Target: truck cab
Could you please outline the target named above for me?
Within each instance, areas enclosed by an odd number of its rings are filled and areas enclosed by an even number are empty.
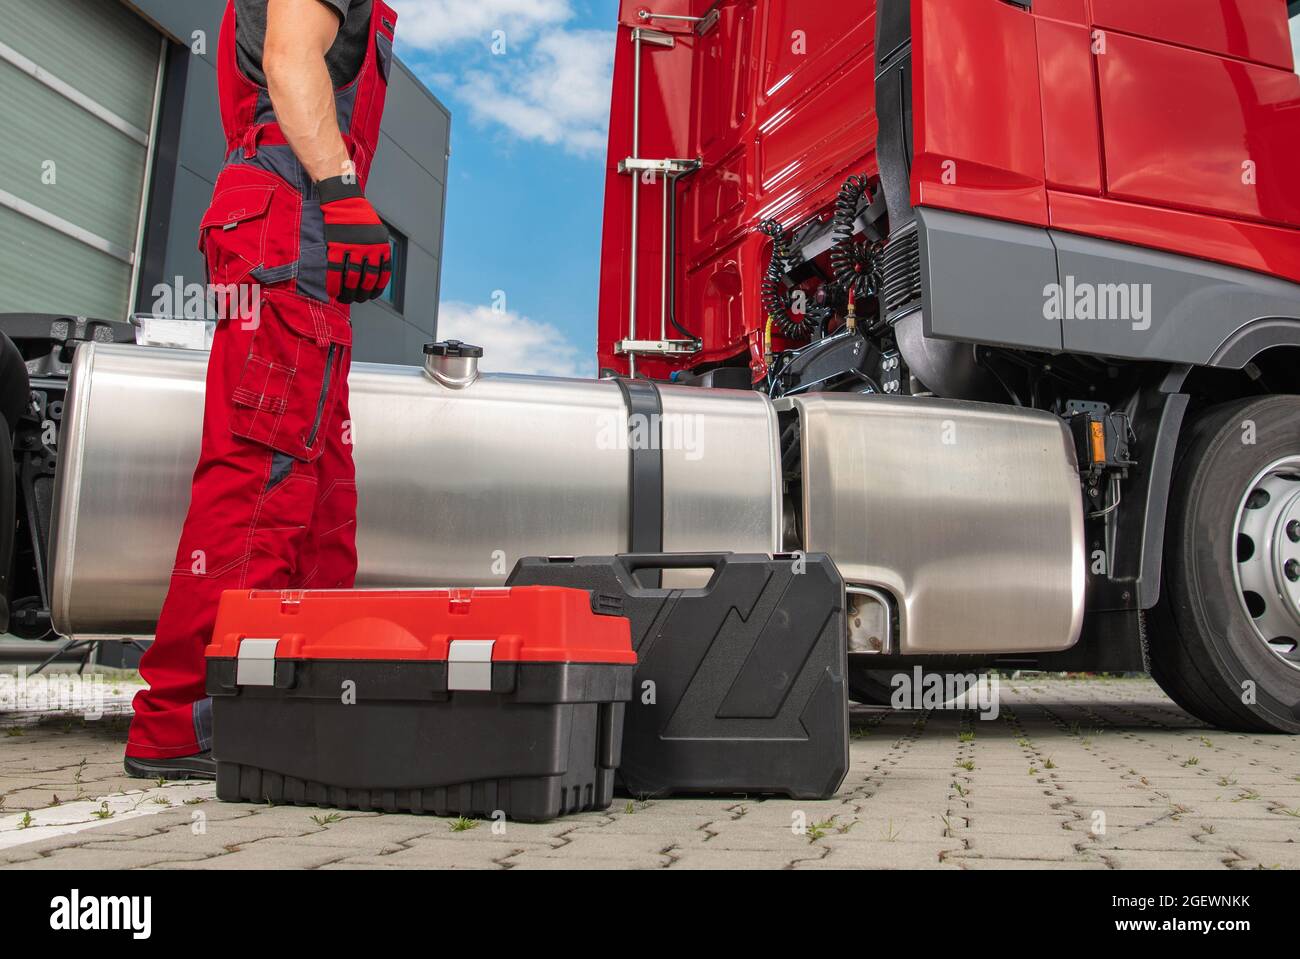
[[[661,382],[762,391],[787,411],[785,461],[816,459],[807,408],[835,395],[881,411],[911,402],[858,451],[866,466],[839,452],[838,470],[867,475],[902,446],[914,465],[889,475],[938,496],[956,489],[951,465],[927,453],[935,401],[1001,409],[1014,419],[983,467],[987,498],[1015,487],[1003,523],[1042,523],[1035,508],[1049,486],[1016,448],[1036,411],[1066,424],[1081,501],[1084,598],[1078,642],[1053,643],[1064,619],[1032,629],[1009,619],[998,642],[962,631],[959,617],[933,617],[926,637],[899,621],[916,599],[880,571],[879,552],[899,552],[886,537],[909,537],[946,549],[922,511],[895,525],[868,520],[831,534],[824,491],[808,495],[808,473],[788,477],[790,545],[810,549],[832,538],[842,567],[861,557],[862,587],[886,593],[896,630],[894,647],[857,656],[860,679],[886,668],[976,654],[992,665],[1152,671],[1176,701],[1205,720],[1241,728],[1300,730],[1300,514],[1300,181],[1293,174],[1300,151],[1300,3],[1286,0],[674,0],[620,3],[606,191],[598,350],[602,372]],[[957,566],[923,588],[944,591],[953,610],[979,609]],[[1041,565],[1003,565],[1025,595],[1047,595]],[[1030,537],[1002,536],[982,531],[989,548],[1037,558]],[[906,497],[873,489],[864,509],[897,510]],[[972,543],[947,558],[980,563]]]

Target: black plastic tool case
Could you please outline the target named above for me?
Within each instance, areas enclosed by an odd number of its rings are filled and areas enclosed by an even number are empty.
[[[798,798],[824,798],[836,792],[848,769],[848,722],[844,583],[827,555],[656,554],[585,558],[528,558],[518,562],[509,584],[580,587],[621,606],[630,623],[638,660],[633,695],[626,714],[620,780],[633,796],[660,796],[675,793],[776,793]],[[652,589],[640,583],[658,581],[658,569],[711,569],[709,585],[698,589]]]
[[[569,589],[442,591],[241,591],[223,596],[208,660],[207,691],[212,698],[218,799],[230,801],[289,803],[483,817],[500,812],[513,819],[533,822],[610,805],[620,753],[622,718],[632,687],[633,656],[626,620],[594,610],[590,593]]]

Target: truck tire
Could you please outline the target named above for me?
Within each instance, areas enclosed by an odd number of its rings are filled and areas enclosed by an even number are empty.
[[[1228,403],[1203,412],[1182,440],[1169,503],[1161,598],[1150,619],[1150,656],[1154,679],[1179,706],[1206,723],[1231,731],[1300,734],[1300,528],[1300,396],[1271,396]]]
[[[15,473],[12,434],[10,427],[4,416],[0,413],[0,632],[8,632],[10,624],[10,608],[9,603],[10,581],[13,562],[17,516],[17,485]]]

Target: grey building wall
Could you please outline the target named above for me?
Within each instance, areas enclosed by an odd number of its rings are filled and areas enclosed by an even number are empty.
[[[207,207],[225,153],[215,76],[219,31],[226,0],[123,0],[173,40],[166,65],[153,182],[148,194],[149,209],[136,309],[151,311],[154,285],[184,277],[186,282],[203,282],[204,266],[196,248],[198,225]],[[407,238],[400,312],[386,302],[373,302],[353,307],[354,358],[359,361],[419,365],[423,344],[436,337],[451,119],[448,109],[399,61],[391,79],[381,139],[367,193],[381,215]],[[195,31],[205,31],[206,49],[201,55],[192,52]]]

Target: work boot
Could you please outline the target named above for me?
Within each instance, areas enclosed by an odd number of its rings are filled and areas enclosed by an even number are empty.
[[[216,776],[216,767],[210,751],[205,751],[194,755],[163,759],[150,759],[128,756],[124,756],[124,766],[126,774],[132,778],[175,780],[214,780]]]

